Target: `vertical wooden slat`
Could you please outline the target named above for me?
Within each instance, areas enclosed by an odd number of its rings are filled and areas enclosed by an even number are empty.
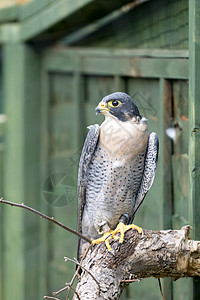
[[[163,210],[162,214],[163,218],[163,228],[166,229],[171,227],[171,219],[172,197],[172,168],[171,161],[172,147],[170,139],[166,136],[166,130],[171,124],[171,109],[172,111],[171,102],[171,83],[167,80],[160,78],[160,109],[158,117],[160,122],[160,127],[159,146],[159,157],[160,163],[162,167],[162,173],[163,181],[162,179],[163,200],[162,198],[163,204]]]
[[[199,80],[200,72],[200,21],[199,17],[200,11],[200,2],[197,0],[188,2],[190,3],[189,17],[190,31],[190,43],[189,56],[190,60],[189,69],[189,127],[189,141],[190,171],[190,191],[191,189],[190,198],[190,217],[193,224],[194,238],[200,238],[200,206],[199,197],[200,189],[199,185],[200,175],[199,169],[200,165],[200,158],[199,154],[200,150],[200,90]]]
[[[194,239],[200,239],[200,203],[199,199],[200,191],[200,184],[199,186],[200,178],[200,117],[200,86],[199,82],[200,74],[200,17],[199,19],[200,11],[200,0],[189,1],[189,69],[189,180],[190,188],[189,203],[190,223],[193,227],[193,235]],[[199,299],[200,291],[200,284],[199,280],[193,280],[193,289],[191,289],[191,299]]]
[[[37,54],[31,47],[20,43],[15,44],[8,44],[4,46],[4,84],[5,112],[7,116],[5,148],[4,179],[4,198],[14,202],[25,203],[38,209],[40,201],[40,179],[39,175],[40,169],[40,112],[39,108],[40,98],[40,71],[39,58]],[[29,299],[33,300],[39,297],[39,276],[40,256],[39,231],[39,218],[20,209],[13,209],[10,207],[4,207],[3,214],[3,226],[4,230],[3,247],[3,299]]]
[[[1,206],[0,209],[0,299],[3,299],[3,285],[2,287],[3,279],[3,206]],[[3,148],[3,143],[0,142],[0,198],[3,194]],[[1,139],[1,135],[0,137]]]
[[[166,135],[166,128],[170,127],[171,115],[171,109],[172,111],[171,102],[171,85],[169,81],[162,78],[160,80],[160,108],[158,117],[159,119],[160,134],[159,137],[159,162],[160,168],[157,170],[161,173],[159,174],[162,178],[161,184],[162,194],[162,211],[159,213],[162,215],[163,229],[171,228],[172,191],[172,172],[171,157],[172,151],[171,146],[171,142]],[[167,279],[163,279],[163,286],[164,294],[167,300],[172,299],[172,283],[171,279],[165,278]]]
[[[41,106],[40,110],[41,122],[41,137],[42,141],[41,146],[41,155],[40,153],[41,160],[40,171],[41,189],[42,193],[42,184],[49,173],[49,136],[48,132],[49,128],[49,81],[49,74],[45,71],[45,62],[43,58],[43,64],[41,70]],[[46,295],[50,289],[49,283],[50,281],[50,273],[48,269],[49,253],[49,228],[50,224],[41,219],[40,224],[40,239],[41,251],[40,256],[41,254],[40,274],[39,289],[41,294]],[[49,209],[42,196],[40,203],[40,210],[48,215],[49,215]]]
[[[114,77],[114,90],[113,92],[121,91],[119,92],[125,92],[125,80],[122,79],[124,78],[120,77],[122,76],[116,75]]]
[[[24,163],[24,182],[25,200],[26,204],[36,208],[36,209],[40,209],[40,134],[40,122],[41,118],[40,109],[40,55],[31,46],[25,45],[25,65],[24,100],[25,104],[24,111]],[[32,300],[40,298],[44,295],[39,293],[39,286],[40,274],[39,270],[40,264],[40,242],[39,237],[40,221],[38,217],[30,213],[24,212],[24,228],[25,226],[24,246],[25,256],[24,254],[25,268],[25,298]]]
[[[173,145],[172,165],[173,167],[173,214],[172,221],[173,229],[179,229],[183,226],[189,224],[188,214],[189,210],[188,208],[189,190],[189,182],[188,178],[189,174],[188,165],[189,165],[188,148],[188,119],[188,105],[189,107],[188,98],[188,86],[187,81],[179,80],[173,80],[173,122],[172,126],[176,129],[176,137],[175,141],[172,141]],[[184,278],[173,282],[173,299],[177,299],[182,300],[189,298],[189,285],[190,280]]]
[[[3,249],[2,245],[3,239],[3,230],[2,226],[3,224],[3,207],[0,207],[0,298],[1,300],[3,296],[2,293],[2,286],[3,274],[2,270],[3,266],[3,254],[2,256]],[[3,134],[4,136],[3,131],[2,125],[3,125],[0,121],[0,198],[3,194]],[[1,57],[0,59],[0,114],[3,113],[2,106],[3,106],[2,91],[2,68]],[[0,56],[1,54],[1,48],[0,50]]]
[[[4,169],[5,179],[5,184],[4,197],[10,201],[21,202],[25,202],[24,183],[24,119],[24,100],[23,88],[24,84],[25,52],[25,48],[23,44],[17,43],[19,44],[8,44],[3,47],[4,60],[3,71],[5,105],[5,111],[8,118],[6,129],[6,138],[5,161]],[[3,263],[3,271],[4,275],[3,280],[3,300],[13,299],[20,300],[25,299],[25,282],[24,273],[25,269],[24,260],[24,223],[23,225],[24,212],[19,209],[14,209],[10,207],[4,207],[3,225],[4,229],[4,241],[3,248],[4,252]]]
[[[73,146],[75,152],[79,150],[81,145],[84,141],[84,137],[85,127],[84,129],[85,124],[85,120],[84,103],[84,94],[83,83],[83,79],[80,73],[81,72],[76,71],[73,76],[73,92],[74,112],[74,120],[75,120],[73,129],[74,133],[74,137]]]
[[[3,286],[2,287],[3,278],[3,206],[0,206],[0,299],[4,298],[3,297],[3,290],[2,292]],[[3,195],[3,160],[4,150],[3,137],[3,133],[1,127],[2,124],[0,124],[0,197],[4,196]]]
[[[63,188],[61,192],[65,203],[60,207],[58,203],[53,203],[47,199],[42,203],[43,211],[46,210],[49,215],[54,217],[64,223],[75,229],[77,217],[77,197],[72,198],[70,194],[70,188],[76,190],[75,184],[77,177],[77,167],[78,151],[80,147],[80,140],[83,136],[80,131],[85,129],[81,122],[84,112],[84,107],[82,104],[83,99],[82,78],[77,70],[74,74],[46,73],[44,65],[43,74],[43,93],[42,97],[43,101],[42,110],[44,114],[44,120],[42,120],[42,134],[45,138],[42,154],[43,160],[42,172],[43,176],[43,182],[49,177],[53,178],[62,176],[66,179],[62,184]],[[43,245],[46,256],[45,263],[47,272],[43,280],[43,287],[46,284],[48,294],[61,288],[66,281],[70,281],[74,271],[74,267],[64,262],[63,257],[66,255],[73,258],[76,254],[76,237],[65,231],[49,223],[46,228],[43,228],[43,234],[40,236],[44,238]],[[57,192],[49,187],[52,197]],[[46,229],[46,237],[44,235]]]

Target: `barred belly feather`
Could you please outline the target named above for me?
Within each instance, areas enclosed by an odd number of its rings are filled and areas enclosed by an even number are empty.
[[[86,197],[87,201],[85,206],[85,210],[83,216],[83,224],[87,224],[87,228],[83,228],[83,233],[88,231],[88,224],[90,229],[93,229],[92,234],[96,232],[95,238],[99,237],[99,228],[102,224],[107,223],[110,229],[114,229],[116,226],[121,215],[126,213],[131,216],[133,213],[134,204],[136,195],[141,182],[142,175],[144,170],[144,164],[146,148],[131,161],[125,159],[121,160],[119,158],[111,157],[107,151],[103,147],[98,146],[92,159],[86,176],[87,180],[86,185]],[[89,220],[85,222],[84,218]]]

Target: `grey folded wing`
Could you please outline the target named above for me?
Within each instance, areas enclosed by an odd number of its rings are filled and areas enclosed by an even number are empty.
[[[90,163],[96,149],[99,137],[100,129],[99,125],[97,124],[96,124],[89,127],[89,131],[86,138],[82,151],[79,164],[78,181],[78,232],[82,233],[82,217],[85,204],[86,200],[85,196],[86,194],[86,179],[88,167]],[[76,257],[79,257],[79,252],[80,238],[78,241],[78,256]]]
[[[133,214],[130,222],[132,222],[137,211],[144,199],[146,194],[151,187],[153,183],[155,177],[157,165],[158,152],[159,146],[158,138],[156,133],[152,132],[149,137],[146,155],[143,175],[139,189],[135,201]]]

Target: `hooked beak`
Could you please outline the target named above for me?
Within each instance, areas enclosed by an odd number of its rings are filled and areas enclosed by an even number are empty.
[[[95,110],[96,112],[96,114],[103,113],[107,111],[109,111],[109,110],[106,103],[102,101],[98,104],[98,105]]]

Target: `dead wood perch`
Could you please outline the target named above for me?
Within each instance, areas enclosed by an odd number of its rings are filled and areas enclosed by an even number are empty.
[[[184,277],[193,277],[200,276],[200,241],[189,240],[189,236],[190,226],[185,226],[178,230],[171,230],[155,231],[145,230],[142,237],[136,230],[131,230],[126,233],[124,243],[120,245],[115,241],[111,243],[113,254],[108,252],[104,244],[99,245],[90,250],[83,262],[84,269],[81,275],[80,281],[77,285],[76,290],[81,300],[90,299],[119,299],[121,293],[127,283],[127,280],[136,280],[149,277],[155,277],[159,278],[166,277],[171,277],[175,280]],[[100,285],[100,292],[99,287],[89,273],[86,270],[93,274]],[[73,299],[77,299],[76,294]]]

